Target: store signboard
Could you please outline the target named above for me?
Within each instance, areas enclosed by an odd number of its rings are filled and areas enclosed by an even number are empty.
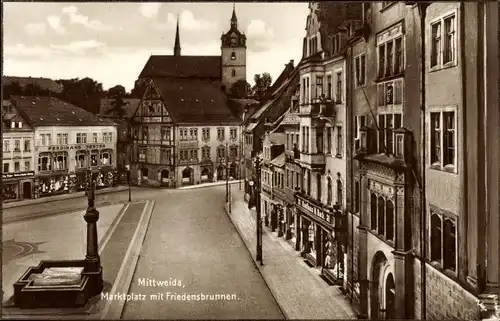
[[[27,172],[9,173],[3,173],[3,175],[2,175],[4,179],[13,178],[18,178],[30,176],[34,176],[34,171],[27,171]]]
[[[37,151],[42,152],[64,151],[75,150],[81,150],[104,149],[115,149],[116,145],[116,144],[112,143],[108,143],[102,144],[95,143],[93,144],[69,144],[65,145],[49,146],[37,146]]]

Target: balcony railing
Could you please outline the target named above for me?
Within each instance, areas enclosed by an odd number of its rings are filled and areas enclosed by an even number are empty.
[[[309,104],[305,104],[300,107],[300,115],[316,116],[331,117],[335,117],[336,113],[336,103],[331,100],[319,99],[315,99]]]
[[[300,162],[312,166],[324,166],[326,163],[326,159],[325,154],[321,153],[309,154],[302,152],[300,154]]]

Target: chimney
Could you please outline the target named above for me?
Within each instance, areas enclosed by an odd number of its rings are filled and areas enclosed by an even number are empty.
[[[289,64],[292,66],[294,66],[294,60],[293,59],[289,61],[291,62]]]

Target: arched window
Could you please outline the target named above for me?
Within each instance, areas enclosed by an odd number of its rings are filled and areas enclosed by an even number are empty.
[[[387,201],[386,206],[386,239],[389,240],[394,240],[394,206],[392,202],[393,201]]]
[[[441,223],[441,219],[438,214],[432,214],[431,217],[431,251],[430,256],[431,254],[431,261],[435,261],[440,262],[441,260],[441,241],[442,243],[441,234],[442,230]]]
[[[319,174],[315,177],[317,177],[317,198],[321,203],[322,191],[321,178],[321,174]]]
[[[339,178],[337,181],[337,202],[339,206],[342,206],[343,204],[343,185],[341,180]]]
[[[232,77],[235,77],[236,76],[236,72],[235,69],[232,69]]]
[[[371,228],[372,230],[376,230],[377,226],[377,199],[376,195],[372,193],[370,199],[371,220]]]
[[[332,190],[332,180],[329,176],[328,178],[327,195],[327,204],[330,205],[331,205],[332,201],[333,201],[332,196],[333,191]]]
[[[378,232],[380,235],[384,235],[385,229],[385,202],[384,198],[380,196],[378,199]]]
[[[234,50],[231,54],[231,60],[235,60],[236,58],[236,56]]]

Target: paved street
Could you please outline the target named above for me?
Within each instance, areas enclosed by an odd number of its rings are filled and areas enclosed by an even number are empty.
[[[321,279],[319,270],[308,267],[300,256],[289,243],[282,238],[278,238],[276,233],[271,232],[268,228],[264,227],[263,244],[263,256],[264,266],[259,266],[262,274],[283,311],[288,319],[356,319],[355,314],[348,301],[338,287],[329,285]],[[229,215],[252,254],[252,258],[255,258],[256,244],[256,214],[254,210],[250,211],[243,199],[243,192],[233,188],[232,195],[233,201],[232,214]]]
[[[224,186],[207,188],[182,190],[165,192],[163,196],[156,199],[156,204],[137,267],[128,293],[151,295],[161,292],[213,295],[218,294],[235,294],[237,299],[227,300],[184,301],[163,300],[127,301],[122,315],[122,319],[184,319],[188,318],[207,319],[282,319],[283,315],[258,271],[237,232],[223,210],[224,204]],[[182,282],[185,287],[150,287],[138,285],[141,278],[149,278],[158,281],[174,279]]]

